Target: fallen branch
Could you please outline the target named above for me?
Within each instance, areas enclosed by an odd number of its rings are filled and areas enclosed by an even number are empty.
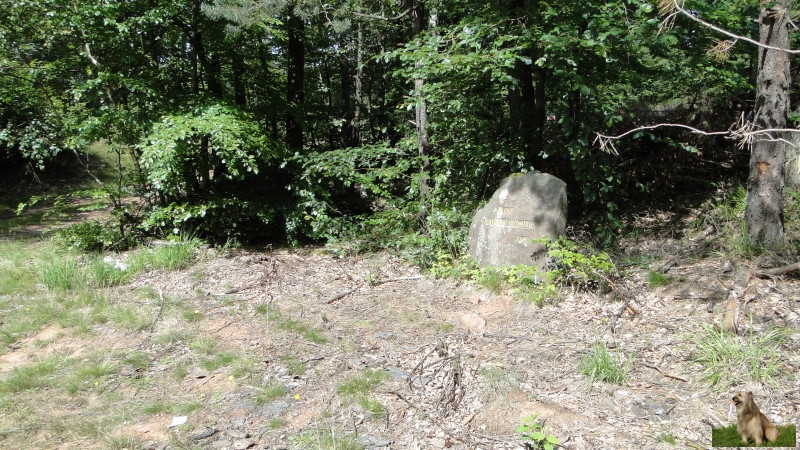
[[[376,286],[387,283],[391,282],[412,280],[421,279],[424,277],[422,276],[410,276],[406,277],[398,277],[380,280],[370,283],[371,286]],[[330,304],[335,302],[355,292],[359,289],[364,286],[365,283],[361,283],[354,288],[336,295],[323,302],[326,304]]]
[[[800,271],[800,262],[792,264],[783,266],[771,269],[753,271],[752,275],[758,277],[770,277],[784,275],[796,271]]]
[[[360,284],[348,291],[338,294],[324,302],[326,304],[330,304],[335,302],[353,293],[359,289],[363,286],[363,282],[362,284]]]

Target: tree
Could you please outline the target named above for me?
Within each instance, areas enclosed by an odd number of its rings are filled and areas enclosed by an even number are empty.
[[[759,47],[754,126],[758,129],[785,129],[790,108],[789,92],[791,87],[790,72],[790,56],[784,49],[790,49],[791,1],[780,0],[763,9],[759,17]],[[784,181],[784,168],[786,157],[784,132],[771,131],[757,136],[752,146],[749,169],[748,190],[745,217],[748,240],[753,244],[773,249],[782,247],[784,239],[783,195]]]
[[[783,191],[785,180],[786,146],[790,145],[785,133],[795,131],[786,129],[787,119],[790,108],[791,68],[790,54],[798,52],[791,49],[790,33],[791,19],[791,1],[785,0],[765,4],[759,15],[759,41],[727,31],[700,18],[693,12],[687,11],[677,0],[661,0],[661,12],[668,15],[662,24],[672,27],[678,14],[688,18],[706,28],[733,38],[733,40],[719,41],[708,53],[722,60],[739,39],[758,46],[756,90],[753,119],[739,130],[723,132],[709,133],[694,129],[696,133],[738,136],[751,145],[745,214],[746,238],[751,245],[772,249],[782,248],[784,241],[784,212]],[[637,131],[665,126],[689,127],[685,125],[662,124],[638,128],[614,137],[597,135],[601,146],[605,148],[609,141]]]

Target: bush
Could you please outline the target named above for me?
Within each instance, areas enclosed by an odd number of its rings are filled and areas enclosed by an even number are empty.
[[[124,250],[131,247],[133,243],[131,238],[125,236],[119,229],[114,227],[110,224],[104,224],[98,221],[94,220],[68,226],[56,232],[56,236],[62,241],[65,246],[85,251]]]

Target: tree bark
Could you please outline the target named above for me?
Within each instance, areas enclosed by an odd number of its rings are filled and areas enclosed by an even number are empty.
[[[424,98],[424,79],[414,79],[414,85],[415,107],[415,122],[418,140],[418,154],[420,158],[420,209],[419,220],[424,232],[425,226],[427,215],[427,205],[429,189],[429,170],[430,166],[429,147],[427,128],[427,104]],[[425,14],[424,2],[419,2],[414,5],[411,11],[412,23],[412,36],[417,36],[424,30]],[[421,63],[417,61],[414,66],[418,68]],[[415,2],[412,0],[407,0],[411,3]]]
[[[304,80],[305,50],[303,39],[305,25],[302,18],[289,11],[290,16],[287,22],[288,34],[287,56],[288,60],[287,69],[287,99],[289,110],[286,116],[286,139],[289,150],[293,152],[301,152],[304,144],[303,131],[303,126]]]
[[[764,135],[758,136],[753,144],[751,154],[745,217],[747,239],[751,244],[771,249],[781,248],[784,242],[783,193],[784,183],[785,143],[778,141],[783,137],[777,131]],[[789,91],[791,85],[790,76],[790,58],[787,52],[759,47],[758,70],[754,125],[760,129],[785,127],[790,106]],[[762,10],[759,20],[760,43],[774,47],[790,49],[789,23],[790,24],[789,0],[779,0],[773,7]]]

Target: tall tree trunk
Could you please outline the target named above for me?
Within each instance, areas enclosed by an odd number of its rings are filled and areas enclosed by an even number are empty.
[[[190,53],[191,71],[192,93],[195,94],[199,93],[200,84],[199,81],[199,51],[201,36],[200,38],[199,23],[201,11],[200,8],[200,1],[197,0],[192,3],[192,11],[190,35]]]
[[[424,98],[424,79],[414,79],[414,86],[415,108],[415,122],[418,140],[418,154],[420,158],[420,210],[419,219],[424,232],[425,226],[428,211],[429,177],[430,160],[427,124],[427,104]],[[414,6],[411,12],[412,22],[412,36],[417,36],[424,30],[425,18],[425,6],[423,0],[417,3],[413,0],[407,1]],[[420,67],[421,61],[415,62],[415,68]]]
[[[534,106],[531,126],[532,140],[531,138],[532,147],[528,154],[528,160],[535,168],[540,169],[537,165],[544,166],[544,159],[540,156],[544,148],[544,130],[546,119],[546,97],[545,84],[547,76],[547,68],[536,65],[534,62],[544,55],[544,49],[537,47],[532,50],[534,63],[531,66],[533,74],[534,90]]]
[[[353,122],[354,115],[353,106],[351,99],[351,81],[353,78],[352,71],[352,64],[348,53],[349,41],[343,36],[340,40],[339,46],[340,80],[341,85],[340,94],[340,100],[343,120],[340,132],[340,144],[342,148],[356,147],[354,139]]]
[[[242,55],[238,50],[234,49],[231,53],[231,66],[234,94],[234,101],[237,106],[246,106],[247,102],[245,83],[246,68],[244,59]]]
[[[356,59],[356,72],[354,80],[355,87],[354,100],[353,122],[352,124],[353,134],[352,139],[356,146],[361,146],[361,110],[363,91],[362,85],[363,73],[363,39],[362,24],[359,22],[357,26]]]
[[[302,18],[289,11],[290,16],[287,22],[288,28],[287,32],[288,36],[287,55],[288,60],[287,75],[287,99],[289,110],[286,117],[286,134],[287,147],[294,152],[302,151],[304,142],[303,137],[303,131],[304,73],[305,52],[303,37],[305,24]]]
[[[752,244],[772,249],[780,248],[784,242],[783,200],[785,152],[785,144],[777,140],[782,137],[780,133],[773,132],[766,135],[760,135],[756,138],[751,151],[749,179],[745,215],[748,241]],[[791,85],[790,76],[790,61],[789,54],[783,51],[759,48],[758,72],[754,124],[760,128],[785,128],[790,105],[789,90]],[[789,49],[791,44],[789,31],[790,17],[790,0],[779,0],[774,6],[763,10],[759,19],[760,42],[768,46]]]

